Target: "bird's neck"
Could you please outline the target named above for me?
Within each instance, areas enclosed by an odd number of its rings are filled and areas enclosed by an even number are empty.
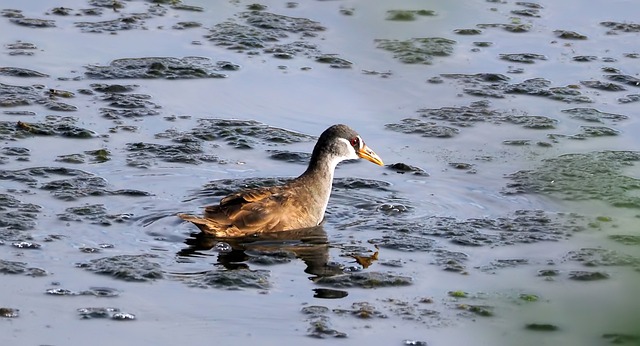
[[[316,215],[318,224],[322,221],[330,197],[335,168],[341,160],[330,156],[320,156],[316,157],[312,157],[311,161],[306,171],[298,179],[308,193],[307,197],[313,201],[314,209],[312,213]]]

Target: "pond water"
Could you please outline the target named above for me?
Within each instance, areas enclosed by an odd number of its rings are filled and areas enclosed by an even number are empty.
[[[573,345],[640,344],[640,234],[637,228],[640,204],[639,136],[640,67],[640,4],[634,1],[534,1],[362,1],[255,2],[70,0],[57,4],[40,1],[5,0],[0,7],[0,102],[0,345],[152,344],[250,342],[263,345],[328,343],[391,345]],[[175,217],[179,212],[200,213],[201,208],[240,188],[278,183],[302,173],[318,135],[333,123],[348,123],[388,164],[380,168],[364,161],[339,165],[324,225],[316,229],[224,242],[197,235],[195,227]]]

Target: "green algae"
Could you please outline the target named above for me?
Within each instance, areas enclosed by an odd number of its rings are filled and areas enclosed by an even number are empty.
[[[522,170],[506,176],[514,182],[507,184],[507,193],[539,193],[557,196],[563,199],[576,201],[587,200],[598,200],[606,202],[615,207],[640,208],[640,198],[634,192],[640,189],[640,180],[623,174],[622,170],[631,166],[640,160],[640,152],[632,151],[603,151],[599,152],[568,154],[542,161],[542,165],[533,170]]]
[[[444,38],[436,37],[428,37],[426,38],[413,38],[406,40],[376,39],[377,47],[394,53],[394,57],[400,61],[407,64],[431,64],[434,56],[448,56],[453,54],[453,49],[456,41]]]

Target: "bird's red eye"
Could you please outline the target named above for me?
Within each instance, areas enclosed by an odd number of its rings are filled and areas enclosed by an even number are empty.
[[[354,148],[359,149],[359,138],[357,137],[355,137],[350,140],[350,143]]]

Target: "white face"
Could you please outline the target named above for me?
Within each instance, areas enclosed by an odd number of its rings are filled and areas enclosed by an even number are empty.
[[[341,160],[339,161],[353,159],[358,159],[360,158],[356,152],[356,145],[358,150],[362,149],[363,145],[364,145],[362,140],[359,135],[358,137],[357,135],[356,139],[352,140],[353,144],[348,141],[348,140],[343,138],[339,138],[339,141],[344,145],[345,149],[340,152],[343,152],[347,154],[339,159]]]

